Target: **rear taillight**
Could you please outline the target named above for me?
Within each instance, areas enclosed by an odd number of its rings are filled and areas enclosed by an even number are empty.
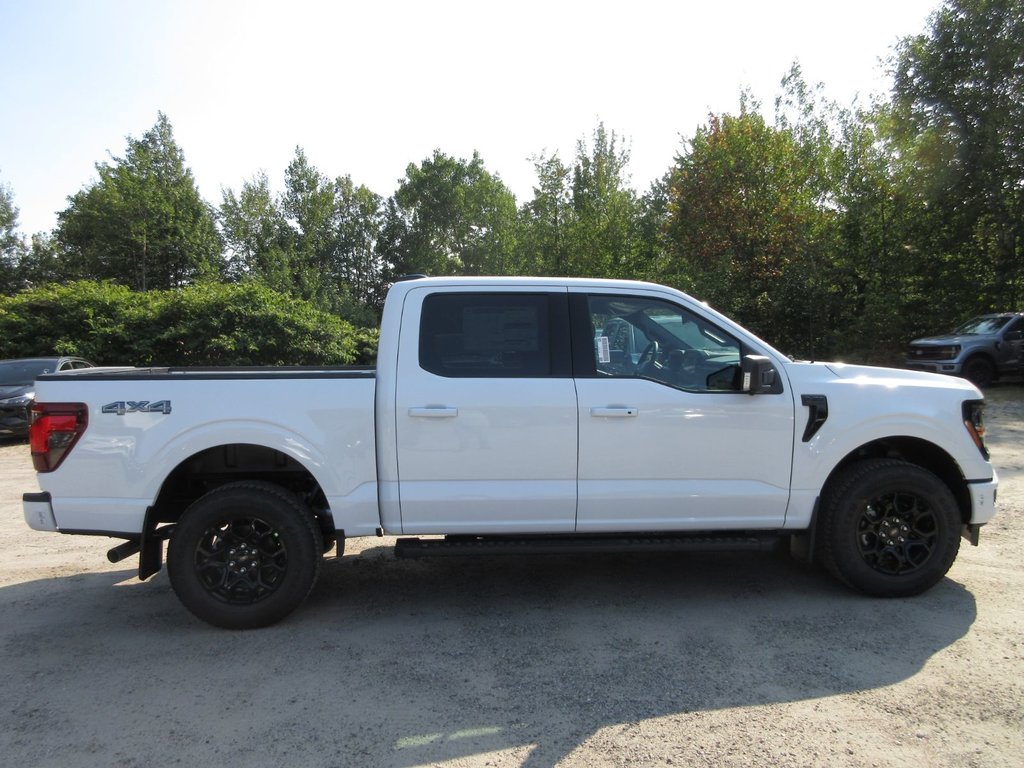
[[[88,407],[83,403],[36,403],[31,407],[32,419],[29,435],[31,453],[35,470],[42,473],[55,471],[87,428],[88,420]]]

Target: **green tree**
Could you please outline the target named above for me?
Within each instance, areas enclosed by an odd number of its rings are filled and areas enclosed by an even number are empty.
[[[264,173],[245,183],[237,196],[231,189],[224,192],[219,218],[230,255],[228,275],[235,280],[257,280],[359,323],[376,324],[375,308],[381,289],[381,269],[376,247],[381,225],[381,198],[365,187],[355,185],[348,175],[332,181],[314,166],[299,146],[285,173],[283,195],[274,197]]]
[[[32,235],[30,245],[19,261],[16,272],[18,285],[24,288],[30,288],[53,282],[63,282],[72,278],[68,271],[68,265],[57,242],[52,235],[41,233]]]
[[[842,294],[837,303],[846,312],[843,321],[844,351],[857,357],[894,362],[908,339],[922,335],[930,323],[951,324],[956,314],[950,291],[931,285],[936,264],[931,257],[931,249],[919,247],[941,223],[914,186],[915,154],[894,135],[890,105],[880,103],[871,108],[848,114],[842,122],[839,146],[842,172],[837,187],[836,204],[840,213],[839,245],[835,259],[837,288]]]
[[[383,199],[363,185],[356,186],[349,175],[335,180],[335,210],[334,221],[335,237],[331,273],[338,297],[336,309],[345,317],[364,325],[375,324],[375,318],[366,312],[383,302],[382,265],[377,252],[377,242],[381,235]]]
[[[281,200],[281,209],[293,231],[293,278],[297,295],[324,306],[329,303],[330,281],[330,263],[336,237],[334,222],[336,201],[335,187],[331,180],[310,163],[301,147],[296,147],[295,155],[285,171],[285,190]]]
[[[487,171],[479,154],[474,152],[471,160],[457,159],[436,151],[419,165],[410,164],[394,196],[394,203],[385,210],[385,227],[388,246],[388,272],[391,277],[412,272],[424,272],[435,275],[468,274],[504,274],[515,253],[516,213],[515,198],[498,176]]]
[[[643,222],[644,208],[629,185],[628,173],[629,153],[618,136],[599,123],[592,135],[592,142],[579,141],[572,166],[565,165],[558,156],[541,154],[533,159],[537,179],[532,200],[521,207],[520,214],[520,254],[517,261],[526,271],[539,274],[610,277],[635,277],[644,271],[642,260],[651,254],[640,239],[650,232]]]
[[[572,171],[570,203],[572,215],[568,229],[567,270],[573,276],[628,277],[635,274],[636,236],[640,211],[635,194],[628,184],[629,152],[614,131],[608,132],[603,123],[599,123],[593,133],[590,148],[584,140],[578,141],[576,158]]]
[[[269,187],[269,182],[265,173],[260,173],[252,180],[244,183],[238,195],[232,190],[224,190],[218,217],[228,253],[227,276],[236,281],[257,280],[279,291],[290,292],[293,286],[292,268],[294,241],[293,234]]]
[[[957,279],[967,277],[967,285],[976,287],[972,296],[963,298],[978,307],[1010,307],[1024,300],[1024,90],[1024,2],[1020,0],[948,0],[930,17],[928,32],[901,40],[894,60],[893,114],[905,148],[914,153],[916,183],[929,207],[936,212],[928,237],[918,244],[931,250],[934,261],[930,273],[942,276],[943,283],[953,288]]]
[[[99,180],[70,197],[68,207],[58,215],[57,237],[71,272],[79,276],[113,280],[138,290],[177,288],[203,279],[214,279],[220,275],[221,246],[211,210],[200,196],[166,116],[160,113],[156,124],[139,139],[129,138],[125,157],[96,165]]]
[[[668,243],[666,235],[671,220],[669,204],[670,182],[670,173],[653,182],[647,192],[638,201],[639,211],[635,225],[636,235],[636,248],[631,277],[659,282],[662,278],[661,270],[666,263]]]
[[[18,231],[18,219],[19,213],[14,204],[13,194],[8,187],[0,184],[0,293],[13,293],[18,289],[17,269],[25,251],[24,241]]]
[[[810,355],[821,347],[817,338],[824,326],[819,315],[823,287],[831,284],[830,244],[835,231],[835,213],[821,203],[821,189],[816,177],[816,163],[807,163],[804,150],[791,129],[772,128],[743,98],[739,115],[711,116],[680,155],[670,177],[668,197],[668,241],[662,279],[694,293],[789,350]]]
[[[556,154],[550,157],[543,154],[532,158],[538,183],[533,188],[533,199],[522,206],[520,213],[521,234],[518,240],[519,254],[516,261],[523,273],[560,276],[569,274],[568,263],[568,228],[573,218],[569,185],[570,170]]]

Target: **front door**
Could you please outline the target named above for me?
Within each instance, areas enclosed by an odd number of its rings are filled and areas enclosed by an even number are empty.
[[[578,532],[695,530],[775,528],[783,524],[788,503],[794,432],[794,404],[790,392],[752,396],[740,392],[740,360],[750,349],[695,308],[687,308],[655,294],[620,292],[596,294],[573,289],[572,302],[579,422]]]

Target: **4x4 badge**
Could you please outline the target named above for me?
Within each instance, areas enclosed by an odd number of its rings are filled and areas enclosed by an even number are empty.
[[[104,414],[113,414],[122,416],[128,413],[161,413],[166,415],[172,412],[171,400],[162,400],[153,402],[147,401],[116,401],[103,406],[101,412]]]

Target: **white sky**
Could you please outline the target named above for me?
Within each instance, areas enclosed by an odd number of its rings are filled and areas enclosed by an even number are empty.
[[[156,122],[158,110],[167,114],[204,198],[218,206],[222,188],[236,189],[263,169],[277,190],[297,144],[319,170],[332,178],[346,174],[385,197],[393,193],[408,164],[421,162],[436,148],[463,159],[478,149],[488,170],[499,175],[522,203],[531,197],[535,176],[530,156],[545,152],[572,161],[577,140],[590,137],[599,120],[630,142],[632,184],[640,193],[668,170],[681,146],[710,113],[737,112],[740,90],[746,86],[770,110],[785,71],[798,59],[808,83],[824,82],[827,95],[844,105],[888,90],[882,63],[899,37],[922,32],[941,0],[724,0],[714,2],[627,0],[617,3],[520,0],[516,2],[361,0],[357,2],[164,0],[0,0],[0,183],[12,189],[23,234],[51,230],[68,197],[97,178],[94,164],[124,154],[127,136],[139,137]]]

